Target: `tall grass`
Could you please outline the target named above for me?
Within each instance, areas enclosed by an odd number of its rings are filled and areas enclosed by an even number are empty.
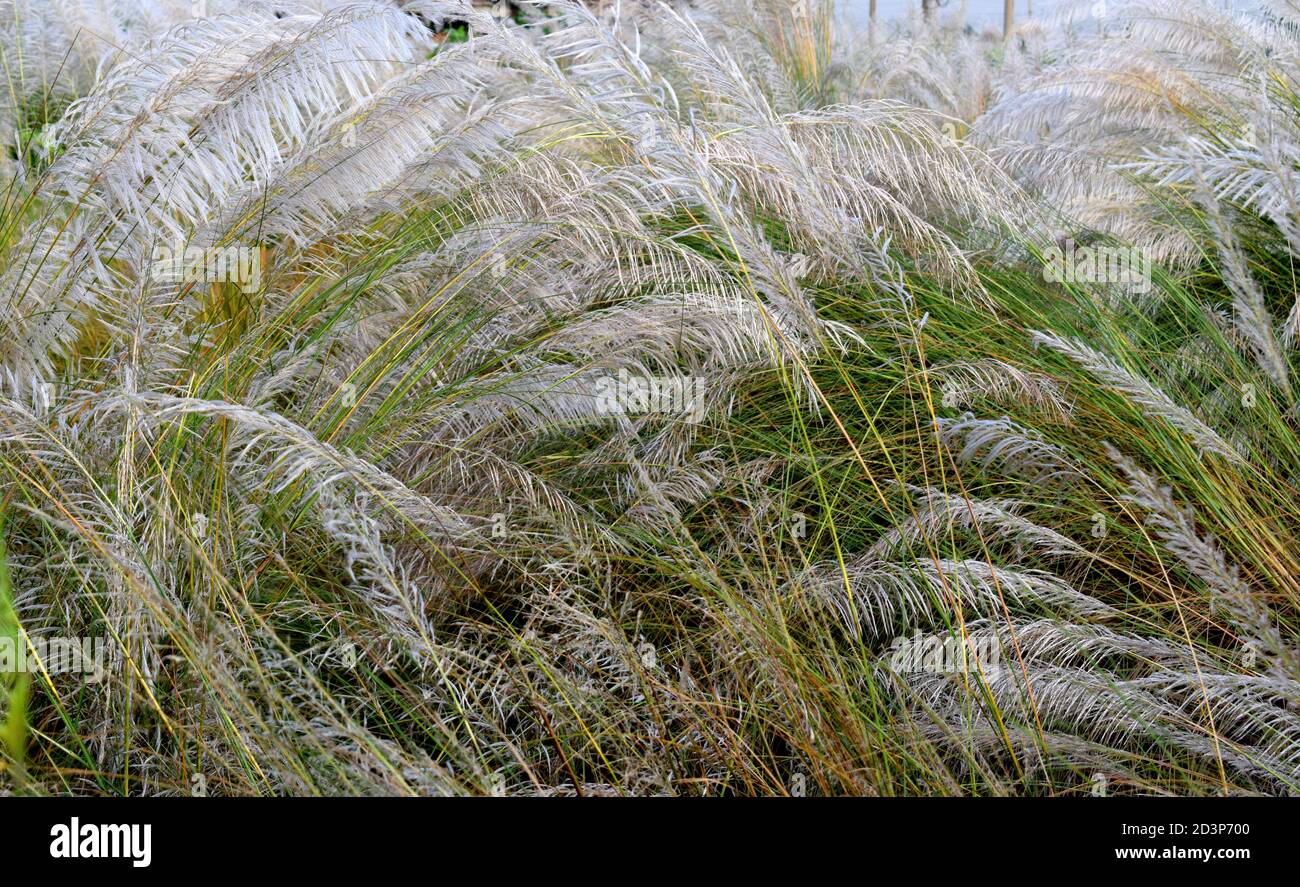
[[[30,677],[13,665],[6,669],[3,686],[6,705],[6,717],[0,728],[0,743],[3,747],[6,770],[11,771],[10,778],[18,787],[22,787],[28,737],[27,711],[30,695]],[[12,587],[3,535],[3,523],[0,521],[0,640],[7,642],[6,651],[16,650],[23,641],[18,620],[14,611]]]
[[[86,0],[80,25],[23,2],[4,3],[8,181],[0,222],[0,507],[10,580],[0,571],[0,639],[103,638],[106,659],[93,671],[31,667],[4,677],[5,791],[88,794],[1288,794],[1300,785],[1295,352],[1295,38],[1289,26],[1184,2],[1116,8],[1101,29],[1032,23],[1006,45],[918,21],[868,43],[835,25],[830,4],[713,4],[597,15],[576,4],[528,4],[509,22],[458,2],[242,4],[192,19],[188,3],[142,2],[139,16]],[[1154,256],[1149,281],[1053,277],[1050,256],[1071,244]],[[450,22],[466,22],[465,42],[437,38]]]

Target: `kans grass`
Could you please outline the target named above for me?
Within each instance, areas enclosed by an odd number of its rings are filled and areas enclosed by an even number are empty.
[[[1300,789],[1300,463],[1295,257],[1300,254],[1300,6],[1223,12],[1200,0],[1068,5],[1000,40],[917,18],[858,35],[821,0],[471,7],[463,2],[2,0],[0,118],[0,792],[16,794],[865,795],[1293,794]],[[48,661],[59,639],[86,643],[94,661]]]

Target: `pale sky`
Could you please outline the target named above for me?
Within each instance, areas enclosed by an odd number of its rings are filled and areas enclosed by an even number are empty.
[[[974,26],[991,25],[1001,26],[1002,21],[1004,0],[966,0],[968,22]],[[919,9],[920,0],[877,0],[877,16],[880,21],[904,17],[908,9],[914,7]],[[1016,0],[1015,13],[1017,21],[1027,15],[1030,3],[1036,16],[1048,12],[1058,0]],[[869,0],[839,0],[854,22],[866,23],[868,16]],[[946,16],[959,9],[962,0],[946,0],[940,14]],[[1234,5],[1246,5],[1250,0],[1233,1]]]
[[[1002,24],[1004,0],[967,0],[967,21],[973,25]],[[877,0],[877,13],[879,21],[903,17],[910,7],[920,8],[920,0]],[[863,22],[867,21],[869,5],[868,0],[840,0],[854,20]],[[941,16],[959,9],[961,0],[949,0],[941,9]],[[1038,14],[1050,8],[1052,0],[1033,0],[1034,12]],[[1027,0],[1016,0],[1016,14],[1018,18],[1027,14]]]

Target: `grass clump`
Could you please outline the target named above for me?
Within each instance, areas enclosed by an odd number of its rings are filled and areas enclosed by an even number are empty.
[[[0,571],[0,637],[103,639],[96,667],[5,675],[5,791],[69,794],[332,794],[1082,794],[1287,794],[1300,784],[1295,373],[1294,92],[1282,59],[1293,32],[1191,3],[1123,7],[1100,34],[1033,25],[1004,46],[941,24],[911,22],[866,41],[835,25],[830,5],[710,4],[649,15],[600,16],[577,4],[529,4],[509,22],[460,2],[239,4],[190,22],[164,1],[129,59],[78,39],[37,41],[25,3],[3,36],[15,96],[67,94],[71,102],[42,125],[56,144],[47,166],[13,159],[0,228],[0,500],[10,580]],[[1139,251],[1151,274],[1114,280],[1095,273],[1104,251]],[[1081,273],[1053,277],[1048,256],[1067,250]],[[438,39],[444,22],[465,22],[465,40]]]

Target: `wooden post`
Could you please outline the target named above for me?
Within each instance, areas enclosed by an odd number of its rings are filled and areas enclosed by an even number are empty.
[[[877,0],[870,0],[869,7],[869,32],[868,36],[869,44],[875,46],[876,23],[877,13]]]
[[[1004,5],[1004,39],[1009,39],[1013,25],[1014,17],[1014,0],[1005,0]]]

